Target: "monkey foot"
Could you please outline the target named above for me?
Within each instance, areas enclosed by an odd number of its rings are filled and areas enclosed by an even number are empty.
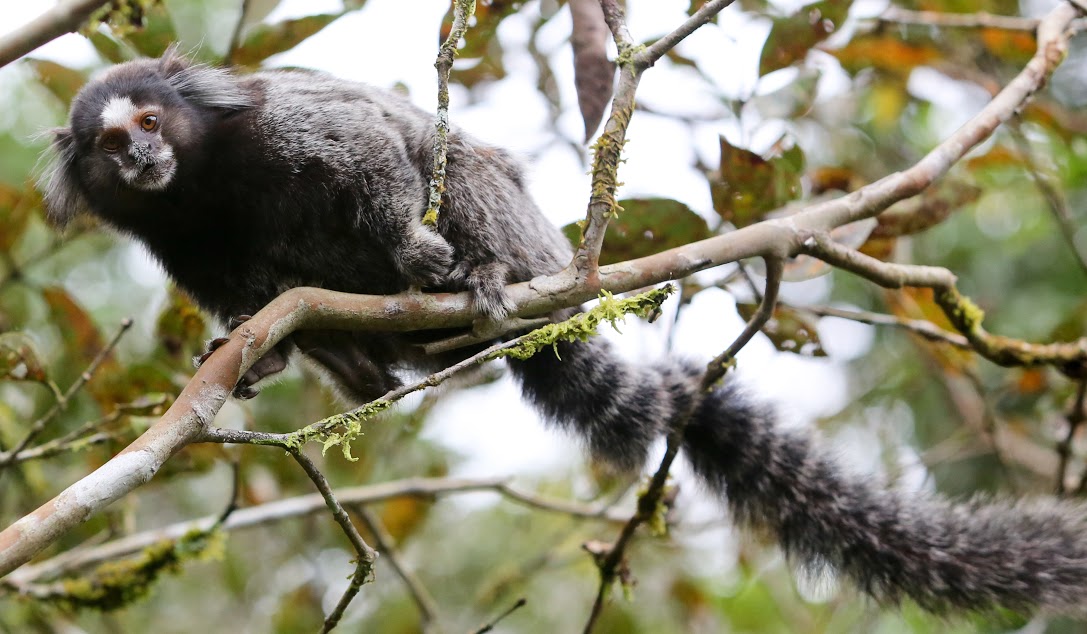
[[[214,338],[208,341],[205,346],[205,352],[193,358],[194,366],[198,368],[218,349],[229,341],[229,336]],[[252,318],[252,315],[240,315],[232,317],[228,322],[227,327],[231,332],[239,326]]]

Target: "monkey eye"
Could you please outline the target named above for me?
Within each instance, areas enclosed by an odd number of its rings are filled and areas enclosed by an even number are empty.
[[[155,130],[158,126],[158,117],[153,113],[145,113],[142,118],[140,124],[143,130],[150,132]]]
[[[101,148],[109,153],[115,153],[121,149],[123,142],[121,135],[114,133],[107,133],[101,138],[100,143]]]

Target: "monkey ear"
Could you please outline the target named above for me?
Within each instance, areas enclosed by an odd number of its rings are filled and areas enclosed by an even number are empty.
[[[176,42],[168,47],[159,59],[159,70],[163,76],[168,78],[178,74],[189,68],[193,65],[190,59],[180,52],[180,44]]]
[[[87,201],[79,186],[76,174],[76,141],[70,128],[60,128],[52,131],[53,141],[45,166],[37,180],[39,189],[43,194],[47,216],[57,227],[63,227],[76,216],[89,210]]]
[[[194,63],[178,51],[178,44],[170,45],[159,61],[159,70],[168,83],[176,89],[181,96],[191,103],[201,106],[229,110],[239,110],[255,105],[252,96],[244,90],[238,78],[227,70]]]

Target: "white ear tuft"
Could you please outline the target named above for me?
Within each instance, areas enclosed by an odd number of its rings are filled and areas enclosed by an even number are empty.
[[[88,211],[87,201],[79,186],[75,172],[76,168],[75,163],[76,154],[75,139],[70,128],[61,128],[53,131],[53,142],[51,146],[51,154],[38,180],[38,187],[42,191],[48,218],[58,227],[62,227],[78,215]]]

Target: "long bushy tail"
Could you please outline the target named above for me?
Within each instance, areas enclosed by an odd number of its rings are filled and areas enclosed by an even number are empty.
[[[725,497],[737,521],[772,534],[794,560],[807,567],[829,567],[881,602],[896,602],[907,597],[931,611],[988,610],[996,607],[1087,615],[1087,506],[1048,499],[1029,502],[973,501],[956,505],[933,496],[888,490],[843,469],[805,433],[780,429],[768,409],[751,403],[735,388],[725,387],[703,396],[687,426],[684,450],[696,473],[714,490]],[[642,466],[648,446],[664,432],[677,412],[685,412],[696,397],[700,369],[675,363],[651,368],[632,367],[615,358],[604,341],[559,345],[559,358],[547,352],[511,365],[523,384],[524,392],[552,421],[581,435],[596,456],[625,468]]]

